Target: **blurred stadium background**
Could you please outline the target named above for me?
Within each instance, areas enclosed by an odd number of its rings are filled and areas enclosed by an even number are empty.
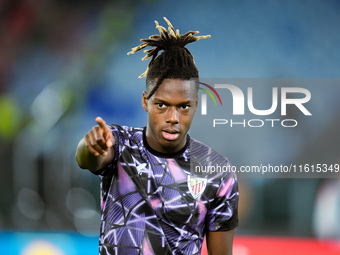
[[[155,18],[163,25],[163,16],[167,17],[180,32],[199,30],[201,35],[211,34],[212,38],[189,46],[199,68],[201,77],[266,78],[339,78],[340,62],[340,4],[339,0],[319,1],[244,1],[200,0],[192,1],[146,0],[112,1],[72,0],[1,0],[0,5],[0,254],[19,254],[23,255],[42,254],[97,254],[100,215],[98,178],[78,168],[74,158],[77,143],[94,124],[95,117],[100,115],[110,123],[134,126],[144,126],[146,115],[139,105],[145,81],[137,78],[146,68],[147,62],[140,61],[143,54],[125,56],[129,49],[139,44],[139,39],[158,32],[154,27]],[[240,226],[235,234],[235,255],[281,254],[340,254],[340,220],[340,182],[338,178],[328,179],[249,179],[240,182]],[[315,154],[320,158],[331,155],[333,162],[340,163],[340,104],[338,99],[340,85],[327,92],[320,86],[319,93],[328,93],[329,102],[313,101],[314,107],[321,109],[326,102],[334,111],[323,113],[322,126],[312,122],[307,129],[299,131],[300,137],[294,150],[295,158],[303,159]],[[231,151],[230,147],[220,153],[226,153],[232,162],[240,162],[254,151],[255,142],[257,156],[276,144],[262,144],[254,138],[249,147]],[[226,138],[232,145],[243,139],[231,132]],[[274,157],[291,160],[277,150]],[[282,134],[281,141],[288,139],[288,134]]]

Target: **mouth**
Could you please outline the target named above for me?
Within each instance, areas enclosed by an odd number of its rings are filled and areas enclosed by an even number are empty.
[[[163,130],[162,133],[164,139],[171,141],[176,140],[179,136],[180,132],[179,134],[179,131],[175,130]]]

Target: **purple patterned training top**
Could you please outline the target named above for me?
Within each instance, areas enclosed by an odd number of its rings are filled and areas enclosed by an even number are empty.
[[[97,172],[101,179],[101,206],[102,211],[99,247],[101,254],[135,255],[200,254],[204,236],[207,231],[228,231],[238,226],[238,189],[236,175],[229,171],[222,171],[208,172],[203,170],[210,166],[226,166],[222,169],[227,169],[230,164],[228,160],[209,147],[188,136],[186,146],[176,154],[163,154],[155,151],[147,144],[145,136],[145,128],[134,128],[111,125],[110,127],[116,140],[114,147],[115,158],[108,166]]]

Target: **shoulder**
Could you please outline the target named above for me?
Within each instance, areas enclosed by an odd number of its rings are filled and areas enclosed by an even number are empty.
[[[117,162],[123,150],[139,150],[144,147],[143,146],[143,132],[144,128],[143,127],[133,128],[135,127],[121,126],[116,124],[112,124],[111,123],[110,128],[115,139],[114,152],[115,156],[114,161]]]
[[[137,128],[125,126],[121,126],[117,124],[110,124],[109,127],[115,139],[115,142],[113,147],[114,151],[114,157],[110,164],[99,172],[102,175],[106,175],[106,171],[111,171],[116,165],[123,152],[126,151],[130,152],[133,151],[137,151],[143,147],[143,133],[144,127],[139,127]]]
[[[111,124],[109,126],[116,140],[118,140],[118,142],[120,142],[124,143],[124,141],[128,139],[129,140],[138,140],[140,141],[143,135],[143,127],[137,127],[139,128],[125,126],[121,126],[117,124]]]
[[[190,138],[190,149],[191,157],[193,160],[197,160],[201,163],[205,162],[216,163],[229,163],[229,162],[228,158],[222,155],[215,150],[209,146],[193,138]]]
[[[228,178],[236,178],[236,173],[235,167],[232,166],[229,161],[228,158],[222,155],[212,148],[197,140],[191,138],[190,149],[190,165],[192,174],[202,177],[206,178],[213,182],[221,182],[221,180]]]
[[[110,124],[109,126],[112,131],[114,132],[118,132],[122,134],[122,135],[126,135],[128,136],[132,135],[136,133],[143,133],[143,127],[137,127],[121,126],[117,124]]]

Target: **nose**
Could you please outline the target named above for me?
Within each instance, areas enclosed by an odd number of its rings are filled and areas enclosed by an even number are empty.
[[[179,122],[179,113],[177,109],[175,108],[177,107],[170,107],[168,110],[167,118],[166,121],[167,123],[176,124]]]

